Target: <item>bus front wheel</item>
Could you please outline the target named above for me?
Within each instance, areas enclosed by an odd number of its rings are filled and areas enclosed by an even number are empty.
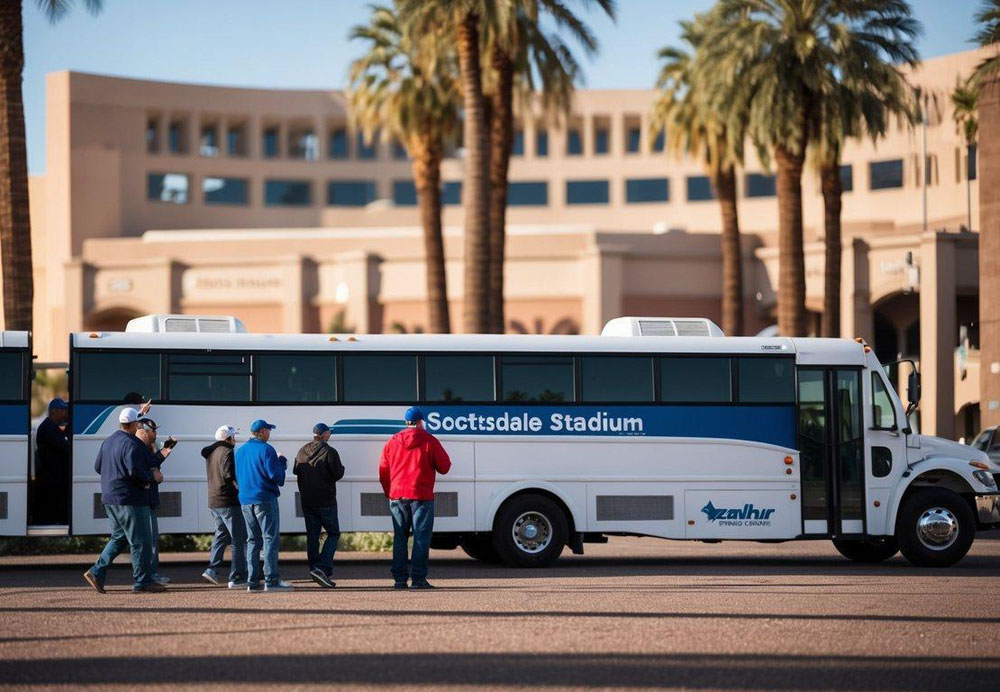
[[[883,539],[844,540],[836,539],[832,541],[834,546],[842,556],[853,561],[865,563],[878,563],[889,559],[899,552],[898,543],[894,537],[887,537]]]
[[[495,521],[492,542],[498,554],[506,565],[518,567],[545,567],[550,565],[560,556],[568,536],[568,522],[562,510],[552,499],[541,495],[525,494],[513,498],[502,506]]]
[[[945,567],[953,565],[964,557],[972,545],[976,530],[975,517],[971,507],[961,495],[942,488],[925,488],[917,490],[904,500],[897,519],[896,534],[901,551],[908,561],[918,566],[929,567]]]

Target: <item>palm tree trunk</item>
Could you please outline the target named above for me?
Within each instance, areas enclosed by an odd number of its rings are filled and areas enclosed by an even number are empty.
[[[463,312],[463,324],[465,333],[487,333],[489,329],[488,281],[489,261],[489,220],[487,204],[489,180],[487,166],[488,147],[484,97],[482,87],[479,42],[479,16],[474,13],[465,13],[459,22],[457,36],[464,105],[465,174],[463,187],[464,225],[464,258],[465,270]]]
[[[841,231],[842,187],[840,177],[839,157],[835,162],[822,165],[820,169],[821,185],[824,203],[825,248],[824,289],[824,299],[822,318],[822,336],[836,338],[840,336],[841,258],[842,235]]]
[[[29,331],[32,327],[33,291],[32,258],[27,176],[25,128],[22,95],[23,48],[22,5],[21,0],[8,0],[0,3],[0,113],[0,270],[2,276],[5,329]]]
[[[492,51],[491,62],[497,82],[492,101],[490,124],[489,183],[489,213],[490,225],[489,248],[489,328],[492,333],[504,333],[505,329],[503,276],[505,256],[505,231],[509,164],[513,133],[513,65],[508,53],[496,47]]]
[[[447,290],[446,269],[441,216],[441,178],[440,167],[443,156],[443,147],[441,141],[430,141],[420,137],[413,137],[409,144],[413,159],[413,170],[423,231],[426,269],[426,287],[428,314],[428,332],[433,333],[447,333],[451,332]]]
[[[1000,79],[992,79],[981,84],[979,107],[979,191],[980,195],[979,266],[980,297],[979,302],[980,334],[980,400],[981,428],[1000,424],[1000,374],[991,365],[1000,361],[1000,298]]]
[[[722,167],[714,182],[720,205],[722,221],[721,249],[723,276],[722,297],[722,327],[727,336],[742,336],[744,331],[743,299],[742,288],[743,283],[740,235],[737,204],[736,175],[734,166]]]
[[[805,285],[801,183],[804,160],[804,145],[797,151],[778,145],[775,149],[775,157],[777,164],[777,192],[779,211],[779,235],[778,330],[782,336],[802,336],[806,334]]]

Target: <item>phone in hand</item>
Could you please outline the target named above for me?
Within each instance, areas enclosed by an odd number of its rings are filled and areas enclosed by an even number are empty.
[[[171,435],[163,444],[163,448],[171,449],[176,446],[177,442]]]

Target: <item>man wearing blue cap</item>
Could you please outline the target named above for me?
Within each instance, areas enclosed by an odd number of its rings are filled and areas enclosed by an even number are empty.
[[[330,427],[324,423],[317,423],[313,428],[313,441],[303,446],[296,455],[293,469],[297,479],[303,516],[305,521],[307,554],[310,568],[310,575],[316,583],[327,588],[335,587],[332,577],[332,563],[340,535],[336,496],[336,484],[344,475],[345,471],[337,451],[328,444],[331,434]],[[319,538],[321,529],[326,531],[327,536],[320,551]]]
[[[268,443],[271,431],[277,427],[259,418],[250,425],[252,437],[236,451],[236,476],[239,498],[247,529],[247,545],[248,591],[291,591],[293,586],[279,579],[278,568],[279,534],[279,510],[278,499],[280,488],[284,483],[287,460]],[[261,568],[260,561],[262,544],[264,555],[263,575],[265,583],[261,586]]]
[[[66,429],[68,418],[68,405],[62,398],[55,398],[48,405],[48,415],[39,425],[36,435],[37,451],[35,467],[34,502],[33,523],[45,525],[66,525],[68,521],[71,445]]]
[[[394,531],[392,572],[395,589],[407,589],[407,579],[411,579],[410,589],[429,589],[434,587],[427,582],[428,558],[434,518],[434,486],[436,473],[447,474],[451,466],[450,458],[439,441],[423,428],[424,413],[417,407],[410,407],[404,415],[407,428],[393,435],[383,448],[379,470],[380,482],[389,501]],[[407,544],[411,532],[413,536],[412,555],[407,563]]]

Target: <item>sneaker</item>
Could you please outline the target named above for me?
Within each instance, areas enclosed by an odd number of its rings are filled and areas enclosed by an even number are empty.
[[[318,568],[317,568],[310,571],[310,575],[315,582],[321,586],[327,588],[334,588],[336,585],[324,571]]]
[[[264,592],[264,586],[259,583],[247,583],[247,592]]]
[[[93,573],[88,569],[83,575],[83,577],[88,584],[99,593],[105,594],[106,592],[103,586],[99,584],[96,578]]]
[[[290,584],[280,579],[276,584],[265,584],[264,590],[269,592],[272,591],[291,591],[295,588]]]
[[[166,586],[155,581],[140,587],[133,587],[133,593],[162,593],[167,591]]]
[[[236,582],[238,581],[228,581],[228,589],[248,589],[248,582],[244,581]]]
[[[205,580],[214,585],[221,585],[222,582],[218,579],[217,574],[213,569],[209,568],[204,571],[201,576]]]
[[[171,582],[170,578],[156,573],[152,576],[153,583],[154,582],[161,585],[165,585]]]
[[[432,589],[437,588],[426,581],[413,583],[409,588],[412,590],[421,590]]]
[[[401,582],[395,582],[393,586],[394,590],[406,590],[408,587],[407,582],[403,581]]]

